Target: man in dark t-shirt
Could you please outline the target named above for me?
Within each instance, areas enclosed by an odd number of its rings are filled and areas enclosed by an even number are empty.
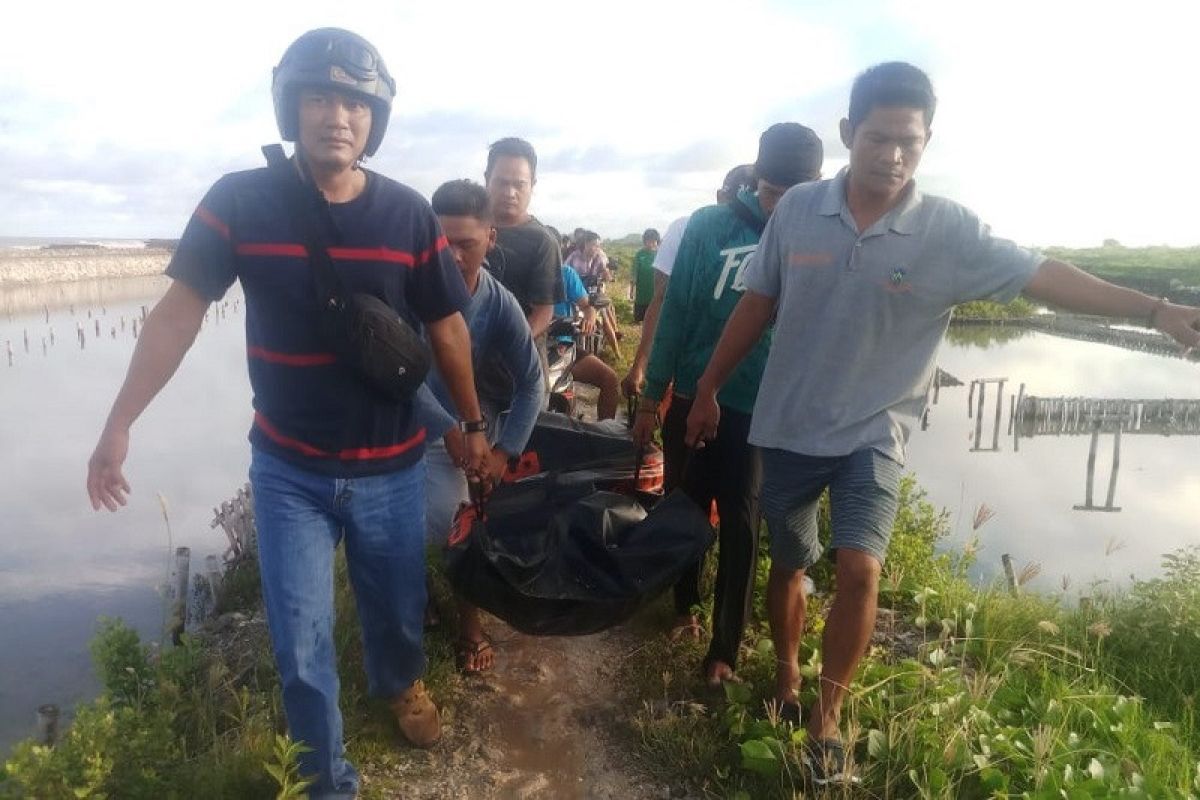
[[[497,252],[488,258],[489,268],[516,297],[526,315],[534,338],[542,337],[553,315],[553,305],[565,299],[560,268],[562,261],[557,239],[528,210],[536,177],[537,160],[535,151],[528,142],[517,138],[506,138],[495,142],[489,149],[485,179],[497,232]]]
[[[421,637],[425,602],[425,434],[410,399],[396,401],[377,392],[337,355],[338,343],[322,334],[313,268],[308,253],[308,222],[293,218],[287,196],[292,190],[319,191],[328,205],[328,256],[345,294],[368,293],[388,304],[403,320],[424,331],[462,421],[469,470],[482,471],[489,450],[472,379],[469,337],[461,312],[469,296],[431,207],[415,191],[360,166],[364,156],[375,154],[386,128],[396,86],[374,46],[352,32],[328,28],[307,32],[291,45],[274,71],[273,96],[281,136],[296,143],[296,154],[286,169],[265,168],[229,174],[217,181],[197,207],[166,270],[173,283],[147,319],[126,377],[88,466],[88,490],[94,508],[125,506],[129,486],[122,473],[131,425],[175,372],[199,330],[208,306],[239,279],[245,292],[247,357],[254,402],[251,477],[263,597],[290,735],[308,748],[298,759],[312,798],[356,797],[359,777],[345,756],[333,632],[333,569],[335,548],[343,539],[364,642],[364,660],[371,692],[389,701],[403,734],[416,746],[430,746],[440,737],[440,717],[420,678],[426,666]]]
[[[488,256],[487,267],[517,299],[528,322],[546,373],[545,357],[546,347],[545,332],[553,317],[553,305],[565,301],[561,270],[562,258],[557,238],[528,211],[536,179],[537,157],[532,145],[522,139],[511,137],[494,142],[489,149],[485,174],[485,182],[497,235],[496,246]],[[499,408],[507,408],[511,401],[514,383],[505,366],[492,358],[480,365],[475,376],[480,398]]]

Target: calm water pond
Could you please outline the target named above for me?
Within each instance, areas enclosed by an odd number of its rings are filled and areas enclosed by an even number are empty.
[[[941,389],[938,403],[929,408],[928,429],[913,434],[907,460],[933,503],[950,511],[955,545],[977,536],[981,547],[977,575],[985,579],[999,572],[1001,553],[1010,553],[1017,567],[1038,562],[1042,574],[1029,585],[1044,591],[1061,591],[1066,575],[1070,593],[1086,592],[1093,582],[1127,583],[1131,574],[1144,579],[1158,572],[1162,554],[1200,541],[1200,437],[1195,435],[1123,434],[1114,504],[1120,512],[1080,511],[1075,506],[1084,505],[1090,435],[1021,437],[1016,447],[1008,434],[1010,398],[1024,382],[1026,395],[1138,399],[1200,399],[1200,364],[1170,357],[1143,354],[1112,347],[1008,328],[954,328],[939,355],[939,366],[965,383],[959,387]],[[992,452],[996,397],[994,385],[988,387],[982,419],[982,451],[975,451],[976,420],[968,417],[969,384],[974,379],[1005,378],[998,452]],[[1114,442],[1113,434],[1100,435],[1094,467],[1094,505],[1105,506]],[[996,515],[977,531],[972,531],[972,518],[982,503]]]
[[[51,701],[67,708],[96,692],[86,649],[98,615],[122,616],[149,638],[158,638],[163,606],[158,588],[168,574],[170,546],[158,494],[167,500],[172,546],[191,545],[194,563],[224,548],[224,536],[210,528],[212,509],[244,483],[250,457],[246,437],[251,417],[240,304],[219,320],[212,315],[174,380],[135,426],[126,474],[134,489],[129,506],[118,514],[92,512],[84,493],[85,463],[133,351],[131,321],[165,284],[158,281],[109,281],[0,299],[0,347],[11,341],[14,365],[0,349],[0,506],[0,743],[0,752],[32,731],[37,704]],[[944,346],[939,363],[965,385],[942,389],[926,430],[914,434],[907,459],[934,503],[950,511],[955,543],[967,540],[976,506],[985,502],[997,515],[981,529],[980,577],[995,575],[1001,553],[1010,552],[1017,564],[1039,561],[1044,569],[1033,585],[1053,592],[1065,573],[1077,589],[1094,580],[1121,581],[1154,573],[1162,553],[1200,540],[1200,463],[1195,436],[1125,435],[1114,513],[1082,512],[1088,436],[1023,438],[1015,453],[1008,432],[1008,394],[1024,381],[1027,394],[1144,398],[1200,398],[1200,367],[1193,363],[1034,334],[1002,339],[1012,331],[972,330]],[[967,417],[968,383],[974,378],[1007,377],[999,452],[971,452],[975,422]],[[1097,503],[1104,503],[1112,436],[1102,437],[1096,469]],[[984,417],[984,446],[991,446],[995,396],[990,387]],[[87,342],[81,350],[75,331],[82,322]]]
[[[240,305],[219,320],[212,314],[174,380],[135,425],[125,474],[134,489],[128,507],[116,514],[92,512],[85,490],[86,463],[133,350],[132,322],[165,288],[165,279],[81,283],[65,294],[58,288],[46,288],[41,295],[25,290],[0,302],[0,348],[10,341],[15,363],[9,368],[5,349],[0,354],[0,538],[0,752],[32,730],[37,704],[53,701],[66,709],[96,692],[86,648],[99,615],[124,617],[147,637],[158,638],[163,608],[159,587],[168,575],[168,533],[158,495],[166,498],[173,546],[191,546],[194,564],[224,549],[224,534],[209,528],[213,506],[228,498],[245,482],[250,458],[246,438],[251,418]],[[84,325],[86,345],[80,349],[76,327]],[[29,353],[23,348],[26,331],[30,340]]]

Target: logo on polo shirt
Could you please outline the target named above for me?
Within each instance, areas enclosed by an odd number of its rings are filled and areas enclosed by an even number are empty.
[[[903,267],[897,267],[892,270],[887,281],[885,282],[884,287],[889,293],[904,293],[911,292],[913,288],[912,284],[908,281],[907,272]]]

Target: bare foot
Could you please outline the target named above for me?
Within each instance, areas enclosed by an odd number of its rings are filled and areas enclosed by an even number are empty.
[[[801,676],[799,664],[795,659],[777,659],[775,678],[774,697],[777,702],[796,704],[801,684]]]
[[[700,642],[703,631],[697,615],[686,614],[678,616],[670,632],[669,637],[671,642],[685,641]]]

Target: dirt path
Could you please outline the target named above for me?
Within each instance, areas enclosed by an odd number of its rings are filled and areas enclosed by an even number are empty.
[[[404,797],[428,800],[457,798],[512,798],[522,800],[620,800],[673,797],[673,787],[649,777],[636,765],[627,721],[630,713],[616,680],[617,665],[639,642],[620,629],[585,637],[536,638],[522,635],[494,619],[487,626],[496,643],[496,667],[484,676],[468,678],[463,695],[447,709],[443,741],[430,752],[414,756],[413,771],[408,777],[396,771],[387,775],[388,782],[403,779]],[[364,773],[364,789],[369,789],[372,776]]]

